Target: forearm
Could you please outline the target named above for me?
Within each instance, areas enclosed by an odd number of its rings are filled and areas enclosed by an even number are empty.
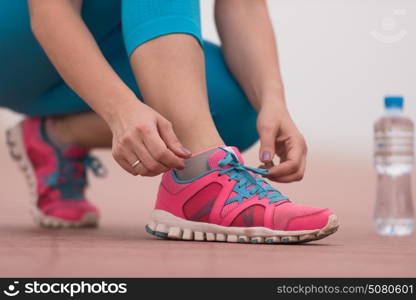
[[[117,75],[103,56],[93,37],[80,16],[80,1],[58,0],[29,0],[32,30],[47,55],[67,84],[103,118],[108,122],[117,112],[116,107],[127,105],[137,100],[134,94]]]
[[[218,30],[222,43],[222,47],[226,62],[231,71],[243,89],[256,110],[266,105],[285,109],[284,91],[279,68],[276,43],[272,26],[269,18],[265,1],[261,0],[216,0],[215,15]]]

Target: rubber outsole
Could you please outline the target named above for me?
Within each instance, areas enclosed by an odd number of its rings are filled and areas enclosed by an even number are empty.
[[[213,224],[190,221],[177,217],[163,210],[153,210],[152,221],[144,227],[146,232],[157,237],[165,239],[194,241],[230,242],[235,243],[270,244],[299,244],[322,239],[336,232],[339,226],[337,215],[331,215],[328,220],[327,224],[321,229],[298,231],[279,231],[261,227],[227,227]]]
[[[9,153],[11,157],[17,164],[22,171],[28,184],[30,190],[31,204],[31,213],[35,222],[40,226],[48,228],[68,228],[91,227],[97,226],[99,217],[94,213],[86,213],[80,221],[69,221],[46,215],[38,209],[37,204],[38,199],[37,190],[37,180],[31,163],[24,149],[21,129],[21,125],[19,124],[14,127],[7,130],[6,133],[6,142],[9,149]]]

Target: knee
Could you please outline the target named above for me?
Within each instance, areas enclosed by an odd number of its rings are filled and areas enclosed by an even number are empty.
[[[188,34],[195,37],[202,45],[202,41],[200,23],[199,0],[174,1],[154,0],[139,1],[133,0],[123,0],[122,5],[122,22],[123,34],[128,55],[130,56],[136,48],[148,41],[167,34],[180,33]]]

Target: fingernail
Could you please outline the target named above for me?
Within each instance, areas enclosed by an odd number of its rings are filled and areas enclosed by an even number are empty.
[[[262,161],[270,161],[271,159],[271,154],[268,152],[263,152],[262,155]]]
[[[181,150],[185,153],[189,154],[193,154],[192,153],[189,149],[182,147],[181,146]]]
[[[186,168],[181,166],[176,168],[178,170],[182,170]]]

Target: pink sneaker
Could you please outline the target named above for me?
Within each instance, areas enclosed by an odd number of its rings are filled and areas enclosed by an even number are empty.
[[[12,158],[17,162],[25,174],[31,190],[33,215],[35,220],[39,225],[47,227],[73,227],[96,226],[99,216],[97,208],[85,199],[84,191],[87,184],[86,175],[86,167],[90,167],[96,175],[102,176],[103,169],[99,161],[89,156],[87,150],[79,146],[71,145],[62,150],[57,148],[48,138],[45,131],[45,118],[27,118],[15,127],[7,131],[7,141]]]
[[[208,171],[191,180],[181,181],[177,178],[174,171],[170,171],[164,174],[160,186],[155,209],[152,214],[152,221],[145,227],[149,233],[163,238],[189,240],[264,243],[297,243],[321,239],[335,232],[339,226],[337,218],[330,210],[294,204],[259,176],[267,174],[268,170],[252,168],[243,165],[243,160],[236,147],[220,147],[208,159]]]

